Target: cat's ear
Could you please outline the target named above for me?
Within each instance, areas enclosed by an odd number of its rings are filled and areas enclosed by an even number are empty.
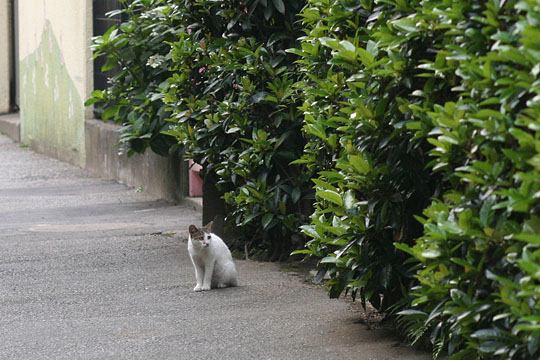
[[[203,230],[208,233],[211,233],[212,231],[213,221],[210,221],[207,225],[203,227]]]
[[[190,225],[189,228],[189,232],[191,235],[195,235],[199,233],[200,232],[198,228],[194,225]]]

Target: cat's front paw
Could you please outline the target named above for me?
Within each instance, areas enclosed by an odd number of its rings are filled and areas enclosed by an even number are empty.
[[[202,286],[200,291],[209,291],[211,288],[209,285],[207,286],[204,285]]]
[[[203,291],[202,286],[201,287],[198,283],[194,288],[193,290],[194,292],[198,292]]]

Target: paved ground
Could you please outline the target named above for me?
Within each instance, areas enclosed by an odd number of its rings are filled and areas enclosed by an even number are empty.
[[[200,214],[187,207],[173,206],[147,198],[144,194],[115,183],[89,178],[81,170],[23,149],[0,134],[0,359],[331,359],[428,359],[427,355],[399,345],[392,337],[381,330],[371,331],[358,322],[359,316],[343,301],[330,300],[322,290],[302,283],[298,278],[280,271],[275,264],[238,261],[241,287],[201,293],[193,293],[194,277],[187,253],[185,238],[188,224],[200,222]]]

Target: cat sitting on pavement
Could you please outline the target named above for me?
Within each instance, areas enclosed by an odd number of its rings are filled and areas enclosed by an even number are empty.
[[[200,229],[193,225],[189,225],[189,232],[188,251],[195,270],[196,284],[194,291],[204,291],[216,288],[221,288],[233,286],[237,286],[237,273],[231,253],[227,246],[220,237],[212,232],[212,221],[205,226]]]

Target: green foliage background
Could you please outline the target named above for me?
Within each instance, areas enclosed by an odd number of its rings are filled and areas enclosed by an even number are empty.
[[[250,248],[272,259],[282,258],[292,251],[318,259],[321,270],[329,273],[328,290],[332,298],[348,293],[397,318],[413,342],[430,341],[434,358],[447,354],[452,359],[492,358],[531,359],[540,356],[540,132],[540,4],[538,0],[472,2],[457,0],[330,0],[284,1],[280,0],[218,1],[135,0],[125,2],[126,22],[94,40],[96,55],[107,57],[106,69],[117,69],[108,90],[94,93],[88,104],[94,103],[104,118],[123,123],[123,139],[133,151],[143,151],[148,146],[162,155],[182,149],[204,167],[205,174],[217,177],[229,209],[228,221],[237,228],[239,236],[234,246]]]
[[[122,125],[121,140],[129,153],[144,152],[149,145],[153,151],[164,156],[177,150],[177,143],[173,137],[161,133],[168,128],[166,121],[171,115],[164,105],[162,92],[171,74],[170,42],[174,41],[183,31],[181,24],[183,13],[181,7],[166,0],[135,0],[123,2],[123,9],[110,13],[111,17],[121,15],[128,20],[116,26],[112,26],[105,34],[94,38],[92,47],[95,57],[103,56],[107,60],[101,71],[112,71],[107,89],[94,91],[85,105],[94,105],[96,111],[103,120],[111,120]]]

